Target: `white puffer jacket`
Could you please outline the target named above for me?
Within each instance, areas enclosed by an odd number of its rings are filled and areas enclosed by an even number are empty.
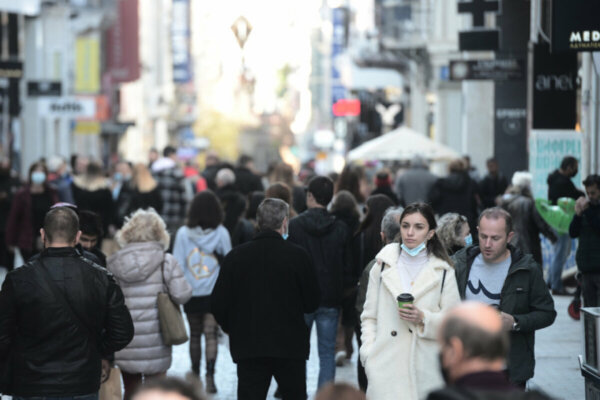
[[[166,372],[171,364],[171,347],[164,345],[159,324],[157,304],[157,294],[167,290],[173,301],[179,304],[184,304],[189,300],[192,294],[192,288],[184,277],[181,269],[173,256],[164,252],[162,244],[155,242],[145,242],[143,243],[130,243],[119,251],[108,258],[108,270],[113,273],[124,294],[126,304],[130,311],[134,323],[135,333],[133,340],[126,348],[116,353],[115,362],[124,371],[128,373],[138,373],[153,374]],[[164,284],[161,268],[164,259]]]

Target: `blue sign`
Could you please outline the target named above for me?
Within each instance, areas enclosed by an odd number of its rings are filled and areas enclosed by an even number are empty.
[[[173,65],[173,81],[176,83],[189,83],[192,79],[191,57],[190,46],[190,4],[189,0],[173,0],[172,9],[172,19],[171,38]]]
[[[346,89],[340,82],[341,74],[338,65],[338,58],[344,53],[345,37],[345,29],[346,9],[342,8],[334,8],[332,11],[332,20],[333,30],[331,56],[331,71],[332,85],[331,90],[332,102],[332,106],[339,100],[348,97]]]

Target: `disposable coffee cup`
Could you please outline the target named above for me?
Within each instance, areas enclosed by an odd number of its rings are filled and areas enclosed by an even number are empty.
[[[413,304],[414,300],[414,297],[409,293],[403,293],[396,297],[398,298],[397,299],[398,307],[402,308],[407,304]]]

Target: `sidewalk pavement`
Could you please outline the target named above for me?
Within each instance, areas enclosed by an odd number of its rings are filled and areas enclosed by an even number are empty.
[[[578,355],[582,353],[583,334],[581,321],[573,321],[567,313],[567,308],[573,297],[569,296],[554,296],[557,313],[557,318],[553,325],[536,333],[536,363],[535,376],[529,383],[529,387],[544,391],[557,400],[580,400],[585,398],[584,381],[579,369]],[[237,378],[235,366],[232,362],[228,349],[224,345],[220,345],[215,378],[219,393],[213,396],[214,400],[231,400],[236,399]],[[313,329],[311,339],[311,353],[307,365],[307,386],[310,398],[314,398],[319,370],[315,328]],[[183,377],[190,367],[187,344],[174,347],[173,358],[173,364],[168,374]],[[352,358],[345,366],[336,368],[336,381],[347,382],[357,387],[357,375],[356,370],[357,354],[355,341],[355,352]],[[272,400],[276,385],[273,380],[267,398]]]

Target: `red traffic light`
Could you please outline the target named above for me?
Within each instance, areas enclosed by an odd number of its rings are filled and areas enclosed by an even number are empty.
[[[332,109],[333,115],[337,117],[350,116],[359,116],[361,108],[359,99],[341,99],[332,105]]]

